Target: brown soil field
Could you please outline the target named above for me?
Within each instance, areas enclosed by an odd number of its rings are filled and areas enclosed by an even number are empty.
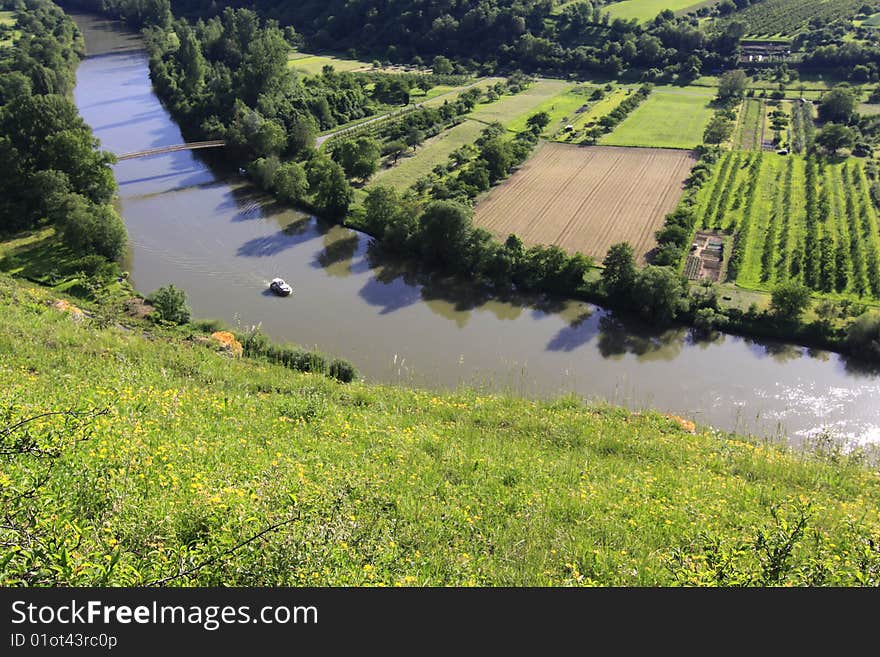
[[[663,225],[665,216],[674,209],[684,189],[683,184],[696,161],[692,152],[680,150],[592,146],[588,147],[554,143],[542,145],[535,155],[505,182],[491,190],[477,205],[475,223],[503,240],[511,233],[518,235],[526,245],[556,245],[569,252],[579,251],[601,262],[611,244],[626,241],[632,245],[641,264],[656,245],[654,234]]]

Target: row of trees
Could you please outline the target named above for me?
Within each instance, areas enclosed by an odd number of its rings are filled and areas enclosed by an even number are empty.
[[[365,0],[356,4],[342,0],[308,0],[292,3],[275,0],[259,0],[249,4],[264,16],[298,28],[311,48],[339,51],[348,49],[352,55],[416,64],[435,63],[435,71],[479,70],[488,74],[519,68],[537,72],[619,75],[625,69],[635,67],[690,78],[734,60],[740,34],[727,28],[708,35],[694,18],[677,18],[672,11],[664,11],[648,24],[611,18],[598,1],[567,4],[560,12],[547,0],[503,0],[437,4],[426,0]],[[175,13],[204,17],[219,13],[220,6],[206,0],[172,0]],[[111,0],[115,3],[135,3],[143,0]]]
[[[542,111],[528,119],[526,128],[511,139],[503,126],[496,122],[485,128],[474,144],[462,147],[453,152],[445,165],[437,165],[431,175],[416,182],[412,189],[418,194],[426,194],[436,200],[456,200],[470,205],[479,194],[507,177],[513,168],[525,161],[537,143],[539,136],[551,118]]]
[[[16,14],[21,35],[12,48],[0,51],[0,171],[0,231],[8,232],[48,225],[57,226],[70,246],[85,255],[93,253],[116,260],[124,251],[127,240],[124,225],[110,203],[116,188],[110,165],[114,162],[113,156],[98,149],[98,142],[80,116],[69,95],[82,46],[81,36],[72,21],[57,7],[46,0],[24,0]]]
[[[400,255],[417,257],[429,267],[454,275],[464,276],[474,283],[490,285],[500,291],[515,286],[521,290],[544,291],[568,295],[576,294],[584,284],[584,277],[593,262],[582,254],[568,255],[557,247],[534,246],[527,249],[517,236],[511,236],[501,245],[486,231],[473,226],[471,208],[461,203],[447,200],[430,202],[423,206],[418,200],[401,196],[393,187],[378,186],[370,189],[365,200],[363,221],[367,230],[379,239],[386,250]]]

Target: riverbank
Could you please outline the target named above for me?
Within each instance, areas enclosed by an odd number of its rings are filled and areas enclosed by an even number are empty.
[[[683,325],[660,329],[585,302],[530,295],[501,296],[445,278],[421,274],[403,262],[381,256],[363,233],[314,219],[279,204],[201,154],[177,153],[121,162],[113,168],[120,189],[118,205],[129,232],[131,247],[125,267],[135,288],[147,294],[170,283],[186,291],[194,316],[220,319],[237,331],[258,324],[274,341],[294,343],[350,360],[368,382],[391,383],[431,390],[450,390],[465,385],[488,392],[542,399],[568,394],[636,409],[655,408],[720,428],[801,443],[823,433],[857,445],[880,440],[880,409],[870,402],[880,394],[880,379],[836,355],[772,341],[758,341],[719,334],[711,340],[696,339]],[[86,35],[88,55],[79,67],[75,97],[80,111],[108,151],[123,153],[184,142],[180,131],[151,89],[146,55],[117,24],[101,19],[77,17]],[[264,293],[269,281],[279,274],[294,285],[294,295],[284,300]],[[93,56],[96,38],[104,56]]]
[[[845,454],[828,442],[806,452],[698,427],[680,418],[584,403],[572,396],[540,402],[470,390],[445,393],[360,383],[346,384],[231,355],[198,341],[132,320],[126,331],[52,306],[56,294],[0,275],[0,372],[4,381],[0,401],[10,411],[6,425],[50,410],[80,413],[28,423],[30,433],[60,449],[50,475],[28,507],[37,514],[25,528],[32,543],[47,549],[12,551],[0,574],[2,585],[139,585],[166,578],[171,586],[503,585],[516,586],[599,585],[878,585],[880,554],[868,547],[880,542],[880,476],[863,465],[861,453]],[[4,468],[3,507],[16,518],[13,491],[33,474],[31,457],[20,455]],[[265,529],[270,530],[253,543],[231,550]],[[180,559],[194,567],[178,576]]]

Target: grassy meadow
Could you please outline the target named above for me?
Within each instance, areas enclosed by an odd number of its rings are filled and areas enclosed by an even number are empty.
[[[562,100],[574,85],[561,80],[542,78],[533,83],[526,89],[514,95],[506,95],[493,102],[478,105],[468,117],[486,123],[498,121],[510,129],[521,124],[524,128],[526,119],[537,112],[544,110],[549,112],[557,112],[554,106],[558,103],[562,107],[570,107],[572,112],[576,107],[574,99]]]
[[[321,74],[324,66],[327,65],[333,66],[336,71],[343,72],[371,68],[371,64],[357,60],[347,59],[325,55],[317,55],[298,52],[293,52],[288,59],[288,66],[292,67],[302,72],[306,75],[317,75]]]
[[[610,133],[602,138],[599,143],[604,145],[653,147],[691,149],[702,143],[703,132],[712,115],[712,110],[709,105],[714,95],[714,91],[698,87],[657,87],[646,100],[630,113],[628,117]]]
[[[636,20],[640,23],[650,21],[663,11],[667,9],[676,12],[703,4],[702,0],[625,0],[604,6],[602,10],[607,10],[610,14],[612,19]]]
[[[122,319],[108,322],[106,311],[78,319],[51,306],[55,293],[0,276],[0,405],[4,427],[47,412],[73,411],[87,414],[42,417],[2,436],[7,445],[27,433],[51,457],[3,456],[0,493],[11,523],[0,529],[7,550],[0,566],[0,584],[138,585],[161,580],[168,585],[736,585],[880,584],[880,476],[840,451],[797,452],[697,427],[684,419],[585,404],[572,397],[542,402],[466,390],[444,393],[356,383],[348,384],[218,352],[201,337]],[[49,478],[20,514],[16,495],[43,472],[50,460]]]

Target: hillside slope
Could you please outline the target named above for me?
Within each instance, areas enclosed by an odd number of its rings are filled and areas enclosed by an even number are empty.
[[[880,477],[855,459],[830,451],[807,456],[706,431],[691,434],[688,422],[652,413],[636,414],[605,406],[585,406],[571,397],[547,403],[463,391],[450,394],[335,381],[217,352],[201,341],[145,325],[127,327],[58,310],[46,290],[0,277],[0,498],[5,517],[0,533],[0,584],[142,584],[158,580],[170,585],[463,585],[880,584]],[[15,423],[41,413],[72,410],[85,414],[47,416],[10,431]]]

